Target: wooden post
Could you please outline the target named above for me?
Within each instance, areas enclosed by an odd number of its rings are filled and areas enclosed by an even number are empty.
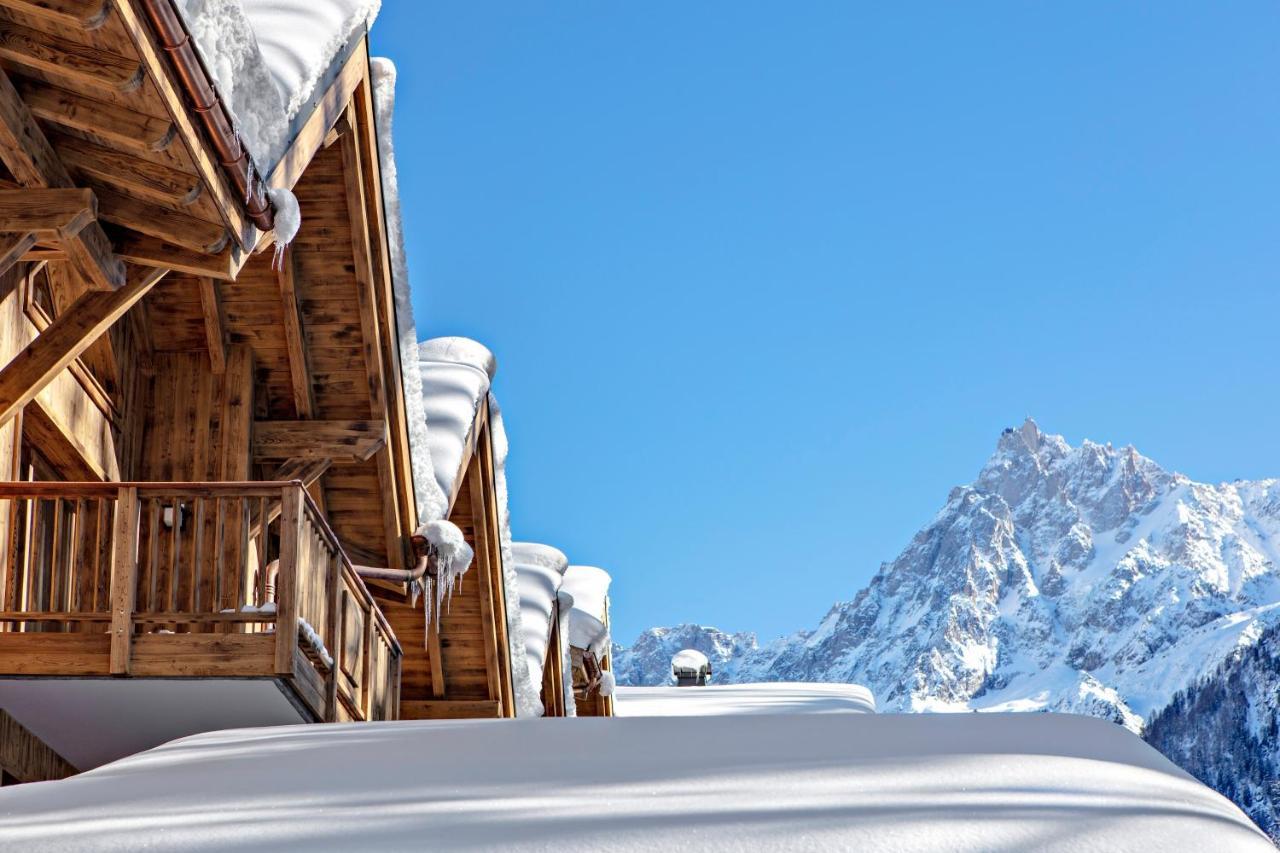
[[[112,620],[111,625],[110,668],[111,675],[128,675],[130,668],[132,621],[137,582],[138,516],[139,507],[137,487],[125,486],[118,489],[113,541],[111,575]]]
[[[326,646],[332,650],[333,662],[326,680],[325,722],[337,722],[337,690],[341,656],[344,646],[339,636],[340,627],[343,623],[340,611],[343,601],[341,594],[341,555],[330,551],[325,591],[328,600],[325,640]]]
[[[280,525],[280,562],[276,588],[277,610],[275,660],[275,670],[278,675],[292,676],[294,655],[298,640],[298,576],[303,517],[300,487],[291,483],[282,487],[282,511]]]

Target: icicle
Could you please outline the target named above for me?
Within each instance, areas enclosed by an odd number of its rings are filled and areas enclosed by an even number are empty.
[[[296,196],[289,190],[281,188],[267,189],[266,193],[275,213],[275,252],[272,265],[274,269],[281,269],[285,250],[295,238],[300,228],[301,222],[300,208]]]
[[[472,548],[468,545],[462,532],[456,525],[444,520],[429,522],[419,532],[428,542],[428,555],[435,561],[436,573],[432,581],[432,594],[425,598],[426,621],[429,626],[433,618],[439,618],[442,608],[447,606],[457,584],[470,567],[474,556]]]

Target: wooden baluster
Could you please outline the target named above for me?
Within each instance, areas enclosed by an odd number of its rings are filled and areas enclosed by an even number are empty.
[[[104,551],[109,553],[113,541],[107,530],[111,513],[109,499],[104,498],[97,501],[97,510],[95,522],[94,567],[93,612],[111,612],[110,593],[110,556],[105,562],[103,559]]]
[[[361,605],[365,615],[364,621],[362,643],[363,648],[359,706],[360,704],[365,720],[371,719],[371,693],[370,686],[372,677],[373,633],[374,616],[372,608],[366,609]]]
[[[254,593],[254,603],[260,606],[266,603],[266,594],[268,522],[267,518],[268,500],[264,497],[260,497],[258,501],[258,513],[259,523],[256,543],[257,567],[256,587]]]
[[[213,546],[214,554],[214,564],[212,573],[213,593],[211,604],[211,609],[215,611],[222,609],[225,598],[224,584],[225,566],[226,506],[226,500],[220,497],[215,499],[215,517]],[[223,630],[223,626],[215,624],[215,630]]]
[[[326,683],[326,722],[333,722],[337,720],[337,703],[338,681],[343,653],[343,644],[340,638],[341,610],[342,605],[341,590],[341,556],[325,547],[324,551],[327,556],[327,566],[325,591],[327,599],[327,618],[323,636],[326,648],[330,650],[334,662],[330,669]]]
[[[205,497],[195,497],[193,508],[193,565],[189,604],[191,613],[199,613],[201,604],[200,591],[204,580],[203,561],[205,557],[205,541],[207,534],[205,527],[206,522],[205,513]]]
[[[181,503],[180,498],[171,498],[170,507],[171,515],[169,569],[166,581],[164,600],[166,609],[173,612],[178,610],[177,599],[179,587],[179,577],[181,570]]]
[[[60,497],[55,497],[50,500],[52,507],[52,542],[46,562],[48,569],[47,607],[43,608],[53,612],[62,612],[61,599],[65,590],[65,580],[63,575],[67,569],[61,554],[65,536],[62,520],[62,501]],[[60,631],[62,626],[54,624],[44,627],[53,631]]]
[[[160,509],[158,499],[150,498],[145,501],[148,508],[148,555],[146,567],[143,577],[143,588],[146,592],[146,602],[137,602],[139,612],[156,611],[159,564],[159,546],[160,540],[159,529]]]
[[[131,643],[133,628],[132,618],[138,581],[137,574],[139,504],[136,486],[125,486],[118,489],[113,540],[111,576],[112,610],[110,660],[110,672],[114,675],[128,675],[130,670]]]
[[[282,512],[280,519],[280,560],[276,591],[277,607],[275,650],[275,670],[278,675],[292,675],[295,650],[298,642],[298,590],[299,554],[303,529],[303,508],[300,488],[287,485],[281,489]]]
[[[89,545],[87,525],[87,501],[82,497],[76,497],[74,503],[74,511],[72,515],[72,526],[69,568],[70,587],[69,592],[71,596],[68,606],[68,610],[82,612],[86,610],[85,602],[92,578],[88,569],[88,551]],[[70,623],[67,630],[78,633],[91,627],[88,623]]]

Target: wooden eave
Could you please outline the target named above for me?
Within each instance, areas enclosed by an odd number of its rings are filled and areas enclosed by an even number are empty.
[[[90,188],[98,199],[100,219],[112,227],[112,244],[132,243],[131,261],[166,267],[170,258],[148,258],[137,250],[148,243],[173,245],[193,254],[217,256],[232,245],[253,246],[256,232],[245,216],[242,200],[233,191],[155,41],[155,35],[139,12],[135,0],[0,0],[0,66],[12,80],[77,186]]]

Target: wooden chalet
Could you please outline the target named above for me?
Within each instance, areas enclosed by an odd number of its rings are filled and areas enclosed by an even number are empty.
[[[557,717],[568,716],[572,700],[572,676],[568,672],[569,653],[566,622],[573,604],[572,596],[561,590],[564,574],[568,566],[568,558],[556,548],[535,543],[517,542],[511,547],[519,588],[524,649],[532,683],[537,686],[544,716]]]
[[[613,688],[614,684],[610,654],[609,604],[608,591],[611,581],[609,574],[602,569],[590,566],[570,565],[565,572],[561,589],[573,598],[573,604],[568,620],[568,640],[572,671],[572,683],[577,716],[614,716]]]
[[[375,582],[374,593],[405,647],[402,672],[400,712],[405,719],[515,717],[518,709],[517,687],[521,681],[513,671],[512,643],[510,609],[512,585],[508,576],[506,506],[500,456],[495,450],[495,433],[500,427],[489,391],[496,363],[488,349],[464,338],[439,338],[420,345],[420,368],[429,449],[435,480],[444,498],[441,515],[460,529],[474,552],[473,565],[445,591],[438,588],[441,578],[431,578],[426,593],[440,602],[426,620],[427,610],[413,602],[413,591],[389,590]]]
[[[437,696],[421,635],[397,605],[427,561],[411,540],[417,521],[367,41],[362,26],[333,61],[277,162],[249,158],[173,0],[0,0],[0,586],[0,755],[24,732],[82,770],[194,730],[288,722],[393,719],[401,715],[402,642],[417,643],[404,682],[414,695]],[[458,652],[450,642],[444,653],[448,698],[484,700],[495,716],[510,707],[494,662]],[[477,525],[493,524],[488,450],[475,453],[454,502],[457,516]],[[450,618],[492,627],[493,614],[459,594]],[[292,190],[302,222],[286,251],[276,227],[291,227],[288,194]],[[379,569],[375,599],[354,566]],[[406,717],[430,714],[409,701]]]

